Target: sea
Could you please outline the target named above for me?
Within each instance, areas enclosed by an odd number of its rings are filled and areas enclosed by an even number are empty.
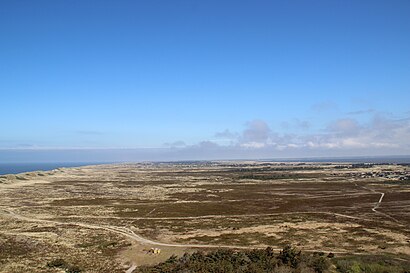
[[[410,156],[375,156],[371,157],[332,157],[310,158],[274,159],[270,159],[258,160],[264,162],[340,162],[363,163],[370,163],[379,164],[383,163],[392,164],[403,164],[410,165]],[[26,172],[37,171],[46,171],[53,170],[58,168],[67,167],[76,167],[90,165],[96,165],[113,163],[115,162],[77,162],[37,163],[8,163],[0,162],[0,175],[10,174],[14,174]],[[174,163],[183,162],[191,162],[189,161],[174,161]],[[197,160],[192,162],[198,162]]]
[[[68,162],[54,163],[37,163],[39,162],[33,163],[1,163],[0,161],[0,175],[11,174],[16,174],[25,172],[38,171],[46,171],[53,170],[58,168],[67,167],[76,167],[90,165],[104,164],[105,163],[97,162],[72,162],[66,163]]]

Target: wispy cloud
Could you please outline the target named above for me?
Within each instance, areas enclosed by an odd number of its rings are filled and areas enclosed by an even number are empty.
[[[285,121],[281,123],[281,127],[285,129],[298,129],[307,130],[311,127],[311,123],[309,121],[305,120],[298,119],[294,119],[290,121]]]
[[[333,122],[328,125],[326,129],[328,132],[343,136],[348,135],[356,134],[359,130],[360,127],[357,121],[353,119],[349,118],[344,118],[346,119],[340,119]]]
[[[177,140],[179,141],[169,142],[171,143],[167,142],[162,145],[166,147],[177,148],[185,147],[187,146],[185,142],[181,140]]]
[[[344,156],[362,155],[389,155],[410,154],[410,119],[394,119],[387,115],[375,114],[366,123],[350,117],[334,120],[318,131],[312,132],[303,131],[298,134],[287,134],[274,131],[267,122],[259,119],[246,122],[242,131],[238,132],[227,130],[214,134],[220,137],[229,138],[229,142],[222,142],[206,140],[190,145],[181,140],[166,143],[160,148],[128,148],[98,149],[94,148],[66,149],[51,148],[47,150],[40,147],[20,146],[20,150],[30,151],[46,158],[54,156],[55,160],[63,160],[63,155],[68,154],[72,161],[77,157],[88,160],[125,161],[146,160],[231,159],[248,159],[284,157]],[[16,158],[18,152],[12,153],[11,149],[7,151],[0,152],[0,159],[5,157]]]
[[[272,132],[270,128],[266,122],[262,120],[253,120],[246,123],[246,129],[242,133],[239,138],[240,146],[250,148],[260,148],[266,146],[270,141],[271,134]]]
[[[399,151],[410,153],[410,119],[393,119],[376,113],[369,122],[361,123],[357,120],[352,118],[345,118],[336,120],[328,124],[322,131],[309,134],[282,134],[273,131],[265,121],[261,120],[254,120],[247,123],[243,131],[239,133],[230,133],[237,136],[233,142],[224,148],[245,149],[279,151],[299,151],[301,155],[315,150],[327,151],[330,155],[334,152],[347,151],[373,150],[373,152],[379,151],[384,153],[388,152],[395,153]]]
[[[359,110],[346,113],[349,115],[356,115],[369,114],[377,112],[373,109],[363,109],[365,110]]]
[[[227,129],[223,130],[225,131],[215,133],[215,137],[217,138],[224,139],[229,139],[227,140],[235,139],[239,136],[238,135],[237,133],[234,133]]]

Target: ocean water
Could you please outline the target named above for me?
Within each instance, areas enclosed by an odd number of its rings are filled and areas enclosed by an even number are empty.
[[[81,166],[101,164],[102,163],[92,162],[82,162],[60,163],[1,163],[0,161],[0,175],[9,174],[15,174],[24,172],[39,171],[47,171],[63,167],[77,167]]]
[[[374,156],[372,157],[340,157],[318,158],[313,158],[275,159],[271,159],[259,160],[265,162],[340,162],[363,163],[387,163],[406,164],[410,164],[410,156]],[[39,171],[47,171],[63,167],[76,167],[90,165],[104,164],[108,164],[110,162],[71,162],[41,163],[4,163],[0,162],[0,175],[9,174],[15,174],[24,172]],[[182,161],[177,161],[173,163],[184,162]]]

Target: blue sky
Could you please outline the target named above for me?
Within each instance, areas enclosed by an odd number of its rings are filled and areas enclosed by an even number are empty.
[[[410,1],[78,1],[40,1],[0,1],[0,125],[0,160],[37,160],[36,156],[10,157],[11,150],[20,153],[46,152],[71,153],[79,149],[93,153],[96,160],[101,159],[95,150],[104,149],[104,160],[109,160],[110,151],[134,149],[131,155],[124,156],[124,160],[239,158],[397,154],[410,154]]]

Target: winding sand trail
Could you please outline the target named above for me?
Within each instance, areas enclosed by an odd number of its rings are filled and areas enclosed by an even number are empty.
[[[381,195],[378,201],[374,204],[373,208],[371,208],[372,211],[379,214],[384,216],[390,219],[400,225],[403,225],[400,221],[390,215],[383,212],[380,212],[378,209],[380,206],[382,202],[385,195],[385,193],[384,192],[380,192],[362,185],[360,185],[356,183],[353,183],[358,187],[360,187],[373,193]]]
[[[137,267],[134,263],[128,270],[127,269],[125,273],[132,273]]]
[[[62,222],[50,220],[34,218],[21,215],[9,210],[2,210],[2,214],[17,219],[25,221],[47,223],[61,225],[76,225],[82,227],[93,229],[100,229],[110,231],[124,236],[142,244],[159,246],[170,247],[195,248],[220,248],[243,249],[253,249],[258,248],[263,249],[267,246],[249,246],[227,245],[198,244],[187,244],[165,243],[154,241],[143,237],[137,234],[132,230],[126,227],[106,226],[102,226],[90,224],[81,223],[77,222]],[[341,254],[352,253],[345,251],[337,251],[326,249],[305,249],[302,251],[311,252],[321,251],[324,252],[332,252],[337,254]],[[282,248],[274,248],[273,251],[278,251],[282,250]]]
[[[384,197],[385,193],[381,193],[383,192],[379,193],[381,194],[381,196],[379,200],[372,209],[372,211],[377,212],[376,210],[380,205]]]
[[[214,219],[237,218],[257,217],[270,216],[286,215],[303,214],[310,214],[327,215],[336,216],[349,219],[361,220],[366,221],[377,221],[373,219],[370,219],[333,212],[307,211],[296,211],[294,212],[267,213],[253,214],[237,214],[217,215],[213,214],[200,216],[186,216],[164,217],[129,217],[107,216],[85,216],[77,215],[63,216],[59,216],[59,218],[66,218],[71,219],[69,218],[105,219],[118,219],[141,220],[184,220],[207,219]]]

